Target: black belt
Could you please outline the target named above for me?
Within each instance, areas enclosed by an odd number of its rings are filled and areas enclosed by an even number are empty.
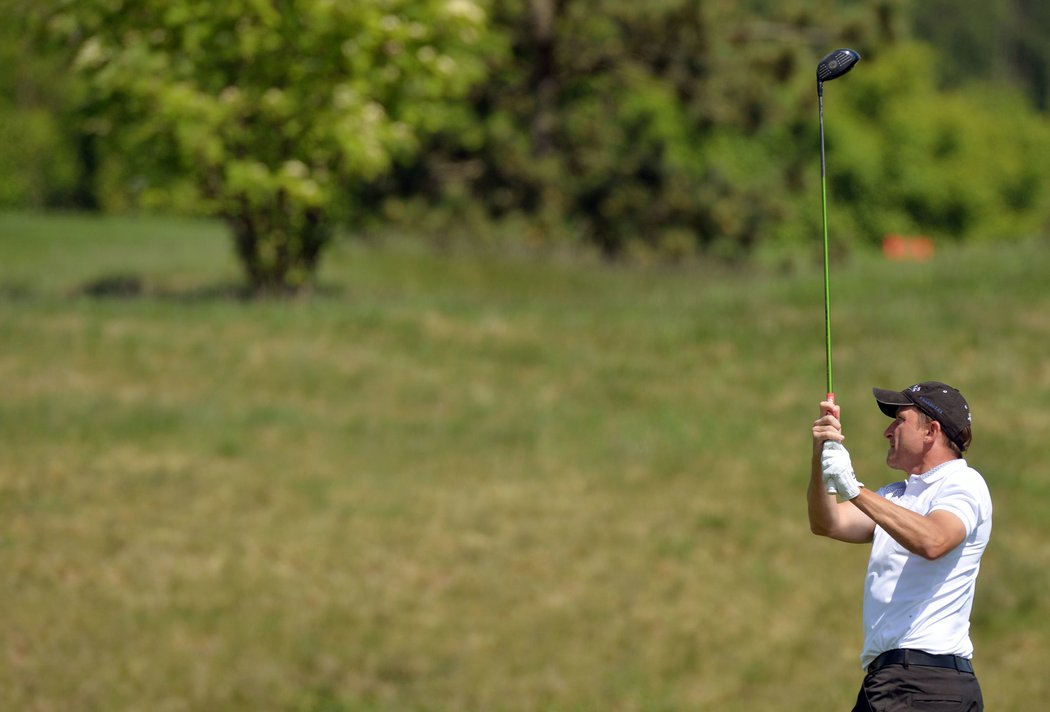
[[[867,668],[867,672],[871,673],[889,665],[900,664],[906,667],[910,665],[927,666],[955,669],[961,672],[973,674],[973,667],[970,660],[962,657],[948,654],[934,655],[920,650],[906,649],[892,649],[881,654],[872,661]]]

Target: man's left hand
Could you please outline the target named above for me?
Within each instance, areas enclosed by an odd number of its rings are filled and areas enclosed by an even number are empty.
[[[835,443],[835,446],[824,448],[821,453],[822,475],[823,481],[830,491],[832,487],[842,501],[851,500],[860,495],[860,490],[864,485],[857,480],[853,470],[850,456],[846,448],[839,443]]]

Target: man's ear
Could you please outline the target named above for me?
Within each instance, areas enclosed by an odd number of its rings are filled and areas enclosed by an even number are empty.
[[[943,427],[939,421],[930,419],[928,423],[928,429],[925,438],[932,442],[936,442],[939,434],[943,433]]]

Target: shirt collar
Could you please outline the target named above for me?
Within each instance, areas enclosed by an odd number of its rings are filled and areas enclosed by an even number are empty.
[[[966,461],[962,458],[956,458],[940,464],[921,474],[913,474],[908,477],[908,483],[921,482],[929,484],[943,478],[952,470],[959,466],[966,466]]]

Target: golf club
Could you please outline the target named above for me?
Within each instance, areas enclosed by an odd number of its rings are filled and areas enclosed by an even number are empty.
[[[819,62],[816,73],[819,110],[822,209],[823,233],[823,255],[824,277],[826,356],[827,400],[834,404],[834,394],[832,372],[832,351],[830,305],[828,223],[824,122],[823,99],[823,82],[836,79],[849,72],[860,59],[860,55],[853,50],[844,48],[832,51]]]
[[[852,49],[841,48],[833,51],[823,58],[818,65],[816,72],[819,109],[821,178],[823,237],[823,253],[826,353],[827,401],[834,404],[834,393],[832,373],[832,349],[830,305],[829,256],[827,197],[823,100],[823,82],[836,79],[849,72],[860,59],[860,55]],[[823,445],[824,449],[842,447],[840,443],[827,441]],[[835,488],[830,485],[826,488],[827,494],[837,494]]]

